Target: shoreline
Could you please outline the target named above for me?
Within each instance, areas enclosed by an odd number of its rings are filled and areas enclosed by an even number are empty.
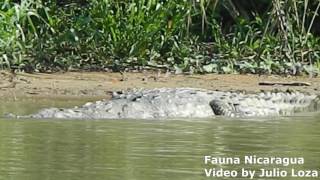
[[[24,73],[18,73],[15,78],[15,87],[4,88],[0,88],[0,100],[9,101],[14,101],[27,98],[37,98],[62,99],[66,98],[75,99],[87,98],[102,99],[107,99],[111,97],[112,91],[118,91],[137,88],[149,89],[166,87],[167,88],[174,88],[185,87],[224,91],[240,91],[251,92],[272,91],[276,90],[283,91],[290,90],[313,94],[319,94],[320,86],[320,78],[311,78],[304,76],[299,76],[285,77],[274,75],[261,75],[223,74],[187,75],[159,74],[155,72],[139,73],[126,73],[124,76],[119,73],[99,72],[67,72],[65,73],[55,73],[51,74],[37,73],[32,74]],[[286,83],[299,81],[300,82],[310,83],[310,86],[283,86],[279,85],[271,86],[262,86],[258,84],[263,81],[274,82],[282,82]],[[0,79],[0,83],[6,83],[4,79]]]

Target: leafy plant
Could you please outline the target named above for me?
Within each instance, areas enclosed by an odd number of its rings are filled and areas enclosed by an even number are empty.
[[[320,1],[298,0],[262,0],[258,2],[253,0],[197,0],[183,1],[143,0],[120,1],[116,0],[64,1],[21,0],[20,4],[12,0],[2,0],[0,4],[0,68],[12,68],[28,71],[52,71],[77,69],[98,70],[111,69],[115,71],[123,71],[127,69],[139,69],[149,66],[156,68],[163,68],[178,72],[207,73],[254,73],[299,74],[303,72],[314,74],[319,72],[320,41],[317,22],[319,18]]]

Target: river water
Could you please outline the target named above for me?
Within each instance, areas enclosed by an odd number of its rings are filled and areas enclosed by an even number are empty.
[[[23,120],[0,119],[0,180],[88,180],[179,180],[224,179],[226,178],[206,177],[204,169],[214,168],[218,169],[233,170],[240,172],[242,168],[257,170],[261,168],[278,168],[289,172],[292,168],[296,170],[311,169],[320,170],[320,115],[314,113],[292,117],[287,117],[256,119],[232,119],[216,118],[212,119],[144,120],[44,120],[27,119]],[[260,157],[278,156],[283,157],[304,157],[304,164],[287,166],[279,165],[254,165],[250,164],[230,165],[219,165],[205,164],[204,155],[219,157],[243,157],[253,155]],[[35,110],[35,104],[15,106],[7,103],[0,106],[1,114],[9,109],[18,112],[27,112]],[[289,175],[283,179],[292,179]]]

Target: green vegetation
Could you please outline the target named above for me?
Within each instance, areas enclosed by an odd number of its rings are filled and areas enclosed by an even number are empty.
[[[129,1],[117,0],[80,0],[76,1],[68,0],[63,1],[53,0],[46,1],[36,0],[22,0],[18,3],[11,0],[1,0],[0,5],[0,68],[11,68],[28,71],[48,71],[82,69],[89,70],[98,70],[111,69],[115,71],[122,71],[126,69],[139,69],[147,67],[153,67],[172,70],[178,72],[213,73],[270,73],[283,74],[318,73],[320,68],[320,49],[319,14],[320,0],[262,0],[258,2],[254,0],[173,0],[169,1],[161,0],[133,0]]]

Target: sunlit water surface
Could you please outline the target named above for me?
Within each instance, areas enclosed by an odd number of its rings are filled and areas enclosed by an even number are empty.
[[[170,179],[175,180],[224,179],[222,178],[205,177],[204,168],[221,168],[238,170],[244,167],[258,170],[261,166],[251,165],[227,165],[217,166],[204,164],[204,156],[209,155],[223,157],[242,157],[246,155],[292,157],[303,157],[305,161],[304,165],[293,167],[299,169],[315,169],[320,170],[320,116],[316,114],[293,117],[258,119],[226,119],[220,118],[200,120],[196,119],[186,120],[63,120],[42,120],[28,119],[22,120],[0,119],[0,179],[7,180],[87,180],[165,180]],[[12,111],[21,112],[30,112],[37,108],[37,103],[29,106],[13,106]],[[274,167],[284,169],[292,168],[279,165]],[[4,103],[0,107],[4,113]],[[270,169],[274,166],[266,166]]]

